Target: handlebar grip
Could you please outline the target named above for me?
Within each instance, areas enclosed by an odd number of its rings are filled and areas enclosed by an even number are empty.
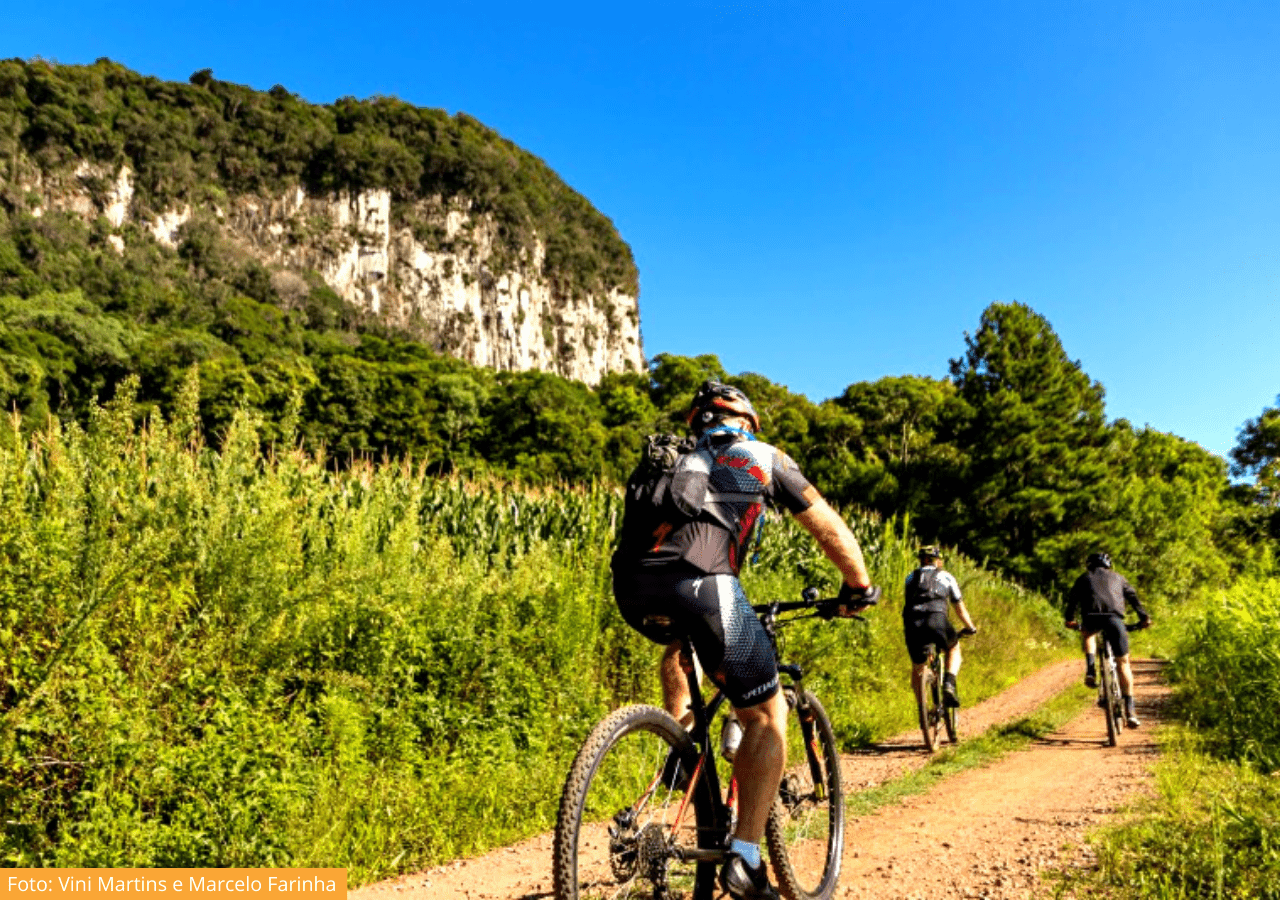
[[[842,584],[837,598],[839,602],[848,606],[857,606],[862,607],[876,605],[882,595],[882,590],[879,586],[871,585],[864,589],[853,588],[847,584]]]

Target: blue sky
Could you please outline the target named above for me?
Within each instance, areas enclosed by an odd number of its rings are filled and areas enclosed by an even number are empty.
[[[84,63],[105,55],[144,73],[180,80],[207,66],[220,78],[266,89],[278,83],[314,102],[387,93],[421,105],[466,111],[544,159],[615,222],[637,256],[645,352],[717,353],[730,371],[754,370],[820,401],[853,382],[908,372],[942,377],[989,302],[1020,300],[1046,316],[1086,371],[1107,388],[1108,414],[1191,438],[1219,454],[1230,450],[1239,427],[1280,395],[1280,8],[1273,3],[1067,0],[992,2],[533,4],[460,5],[317,2],[166,4],[137,0],[127,12],[97,3],[6,4],[0,55]]]

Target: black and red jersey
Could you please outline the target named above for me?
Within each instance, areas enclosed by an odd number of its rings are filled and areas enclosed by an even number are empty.
[[[797,514],[809,508],[816,493],[795,462],[784,452],[733,429],[706,434],[699,443],[708,464],[707,489],[701,512],[689,520],[659,523],[654,529],[646,522],[643,533],[624,522],[612,565],[615,573],[650,567],[681,566],[706,574],[738,574],[749,551],[753,530],[767,502]]]

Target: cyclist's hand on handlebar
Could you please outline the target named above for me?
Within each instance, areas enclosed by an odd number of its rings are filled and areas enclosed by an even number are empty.
[[[842,617],[853,616],[869,607],[877,604],[882,593],[881,588],[873,585],[863,588],[856,588],[844,583],[837,596],[837,607],[836,614]]]

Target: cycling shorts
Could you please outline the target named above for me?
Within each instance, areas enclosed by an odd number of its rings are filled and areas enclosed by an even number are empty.
[[[1123,618],[1109,613],[1089,614],[1082,617],[1081,632],[1085,637],[1101,633],[1111,647],[1114,656],[1118,659],[1128,655],[1130,651],[1128,631],[1125,625]]]
[[[737,578],[730,575],[702,575],[683,568],[675,571],[657,568],[626,575],[614,574],[614,591],[619,610],[628,624],[656,643],[667,645],[685,636],[689,637],[702,666],[735,707],[744,708],[757,705],[775,696],[779,686],[776,657],[767,635],[753,611]]]
[[[948,650],[958,642],[958,635],[945,612],[932,612],[904,619],[904,628],[907,647],[912,663],[920,665],[927,661],[927,646],[932,644],[943,650]]]

